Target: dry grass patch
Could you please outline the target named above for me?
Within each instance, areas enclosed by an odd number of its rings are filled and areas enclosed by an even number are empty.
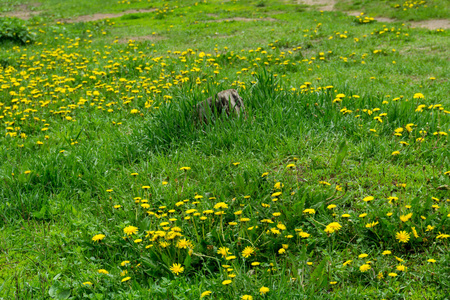
[[[3,12],[4,16],[11,17],[15,17],[23,20],[27,20],[43,12],[35,9],[42,5],[39,3],[30,3],[28,4],[23,4],[16,6],[14,11],[4,13]],[[2,13],[0,13],[0,16],[2,16]]]
[[[121,17],[128,14],[144,13],[148,13],[153,12],[157,9],[147,9],[137,10],[133,9],[131,10],[127,10],[123,12],[117,13],[96,13],[91,15],[87,15],[79,16],[75,18],[67,19],[59,19],[58,21],[66,23],[88,22],[106,19],[116,18]]]

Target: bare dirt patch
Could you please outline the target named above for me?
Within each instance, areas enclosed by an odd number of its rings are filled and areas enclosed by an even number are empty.
[[[113,18],[117,18],[123,16],[127,14],[140,13],[146,13],[153,12],[157,9],[149,9],[133,10],[135,9],[117,13],[96,13],[96,14],[80,16],[72,19],[62,19],[58,20],[58,21],[66,23],[87,22],[100,20]]]
[[[9,17],[15,17],[23,20],[27,20],[31,18],[36,15],[40,14],[43,11],[35,10],[42,4],[38,3],[31,3],[27,4],[24,4],[14,7],[14,11],[2,13],[6,16]]]
[[[256,19],[240,17],[233,17],[235,18],[220,19],[203,21],[201,22],[208,23],[216,23],[223,22],[240,21],[244,22],[261,21],[270,21],[275,22],[279,21],[279,20],[272,18],[262,18]]]
[[[417,27],[426,28],[431,30],[442,29],[450,29],[450,20],[446,19],[439,19],[437,20],[414,21],[408,22],[403,23],[409,23],[411,27]],[[304,4],[317,7],[319,10],[328,11],[337,11],[334,7],[336,0],[297,0],[297,4]],[[384,17],[374,17],[375,20],[379,22],[391,23],[394,22],[401,22],[400,20]],[[343,12],[351,16],[356,16],[360,15],[360,12],[350,11],[348,12]]]
[[[411,25],[411,27],[417,27],[426,28],[431,30],[442,29],[449,29],[450,27],[450,20],[446,19],[439,19],[435,20],[429,20],[413,22],[409,22]]]
[[[378,22],[382,22],[389,23],[395,22],[399,21],[391,18],[383,17],[377,17],[373,19],[377,20]]]
[[[312,6],[316,6],[320,9],[318,10],[329,11],[335,11],[334,6],[336,2],[335,0],[297,0],[297,4],[304,4]]]
[[[112,18],[117,18],[127,14],[140,13],[146,13],[153,12],[157,9],[141,9],[139,10],[133,9],[117,13],[96,13],[91,15],[87,15],[79,16],[74,18],[66,19],[59,19],[56,21],[67,23],[86,22]],[[20,19],[27,20],[43,12],[35,10],[35,9],[40,6],[40,3],[33,3],[31,4],[25,4],[17,6],[14,11],[4,13],[4,15],[11,17],[16,17]]]
[[[123,38],[119,39],[119,43],[126,44],[130,42],[131,41],[138,42],[149,41],[154,42],[163,40],[167,39],[165,37],[154,35],[148,35],[146,36],[140,36]]]

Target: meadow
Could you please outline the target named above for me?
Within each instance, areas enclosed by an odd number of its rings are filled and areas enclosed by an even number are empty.
[[[444,19],[441,28],[422,28],[423,21],[448,18],[449,2],[441,0],[404,1],[338,0],[330,12],[292,0],[147,0],[40,0],[0,0],[0,265],[0,299],[436,299],[450,298],[450,98],[449,32]],[[246,114],[239,117],[216,116],[206,124],[193,121],[193,106],[222,90],[235,88],[244,100]]]

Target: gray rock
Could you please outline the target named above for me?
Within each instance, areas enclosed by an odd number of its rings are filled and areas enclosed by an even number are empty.
[[[243,100],[235,89],[228,89],[218,93],[213,97],[211,97],[199,103],[195,107],[195,114],[198,119],[206,123],[215,116],[226,114],[227,116],[234,115],[240,116],[242,112],[245,113],[245,109],[244,105]]]

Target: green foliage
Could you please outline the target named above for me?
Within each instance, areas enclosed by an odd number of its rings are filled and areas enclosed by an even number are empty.
[[[356,19],[339,12],[321,12],[285,1],[271,0],[209,1],[185,0],[155,1],[41,0],[44,21],[38,17],[26,23],[39,33],[34,44],[1,43],[0,63],[0,252],[0,299],[198,299],[209,290],[211,299],[238,299],[247,294],[256,299],[375,299],[445,299],[450,281],[449,220],[450,153],[448,148],[450,128],[448,92],[449,88],[448,31],[415,29],[401,23],[383,23],[361,17]],[[235,87],[244,100],[246,114],[238,118],[210,113],[206,123],[195,118],[195,105],[222,90]],[[363,1],[371,16],[375,10],[398,14],[400,20],[417,13],[417,18],[430,18],[437,11],[419,4],[401,14],[393,1]],[[105,20],[69,23],[82,14],[122,12],[131,9],[133,13]],[[222,256],[220,247],[228,248],[230,259]],[[140,13],[135,10],[155,8],[152,12]]]
[[[25,22],[17,18],[0,17],[0,43],[7,41],[11,41],[15,43],[25,44],[30,43],[34,41],[36,37],[36,33],[32,32],[25,24]]]

